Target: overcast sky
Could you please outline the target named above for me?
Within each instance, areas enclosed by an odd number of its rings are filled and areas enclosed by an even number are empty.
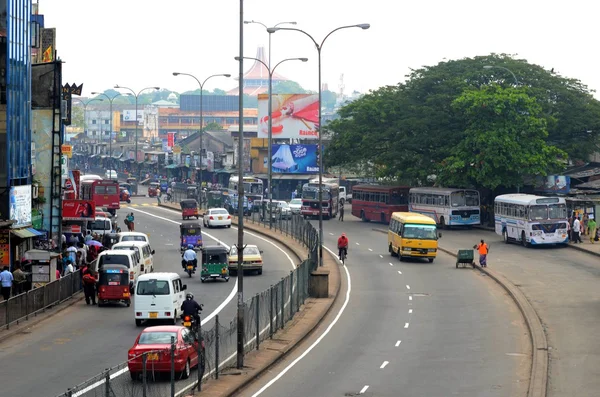
[[[403,81],[410,69],[435,64],[443,60],[485,55],[491,52],[513,54],[565,76],[579,79],[592,89],[600,90],[599,39],[600,2],[589,0],[509,0],[497,1],[475,0],[344,0],[245,0],[244,19],[261,21],[268,26],[284,21],[297,21],[296,27],[304,30],[320,42],[329,31],[343,25],[370,23],[370,30],[348,29],[334,33],[323,46],[322,57],[323,82],[333,91],[339,92],[340,75],[344,75],[345,93],[355,90],[362,92]],[[194,74],[201,80],[213,74],[230,73],[232,78],[213,78],[206,84],[205,89],[221,88],[227,90],[237,86],[238,64],[233,58],[239,54],[239,0],[39,0],[41,14],[45,15],[45,26],[57,28],[57,51],[64,64],[63,83],[84,83],[84,95],[110,88],[118,84],[137,90],[150,86],[158,86],[179,92],[198,88],[197,83],[188,76],[172,77],[174,71]],[[279,32],[272,34],[273,64],[290,57],[308,57],[310,62],[284,62],[275,71],[309,89],[317,90],[317,53],[310,39],[299,32]],[[258,46],[268,46],[268,34],[263,26],[252,24],[244,26],[244,56],[254,57]],[[245,61],[243,69],[248,70],[252,61]]]

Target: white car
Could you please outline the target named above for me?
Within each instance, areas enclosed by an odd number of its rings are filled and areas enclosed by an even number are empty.
[[[273,201],[273,204],[277,203],[277,206],[280,208],[281,212],[281,219],[291,219],[292,217],[292,211],[289,204],[287,202],[283,201]]]
[[[210,208],[203,218],[203,223],[205,227],[209,228],[217,226],[231,227],[232,221],[231,216],[227,210],[223,208]]]
[[[289,206],[292,214],[299,214],[301,213],[302,199],[300,198],[294,198],[296,199],[292,199],[289,203]]]
[[[113,170],[106,170],[105,174],[105,178],[109,180],[117,180],[118,178],[117,171]]]

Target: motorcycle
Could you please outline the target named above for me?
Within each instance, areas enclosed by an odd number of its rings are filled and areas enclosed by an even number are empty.
[[[181,317],[183,326],[189,329],[195,335],[197,335],[198,331],[198,324],[195,317],[190,315],[182,314]],[[201,309],[199,310],[201,311],[203,307],[203,304],[200,304]],[[198,313],[198,318],[200,318],[200,313]]]
[[[191,260],[187,261],[183,260],[183,264],[184,270],[188,273],[189,277],[192,277],[192,274],[195,273],[195,264],[193,260]]]

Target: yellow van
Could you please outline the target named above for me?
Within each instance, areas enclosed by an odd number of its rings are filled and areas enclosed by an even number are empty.
[[[427,258],[429,262],[433,262],[437,254],[438,241],[438,237],[436,223],[432,218],[418,213],[402,212],[393,212],[388,232],[388,239],[389,251],[392,256],[398,256],[401,261],[405,257],[410,257]]]

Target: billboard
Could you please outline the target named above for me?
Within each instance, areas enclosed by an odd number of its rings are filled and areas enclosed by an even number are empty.
[[[90,200],[78,200],[64,199],[62,205],[63,214],[62,219],[65,220],[95,220],[95,203]]]
[[[542,193],[551,194],[553,193],[568,194],[570,190],[570,176],[549,175],[545,177],[539,177],[536,182],[535,190]]]
[[[318,124],[319,106],[317,94],[274,94],[272,97],[272,137],[276,139],[318,139]],[[268,138],[268,94],[260,94],[258,97],[258,112],[259,124],[257,138]]]
[[[135,121],[136,111],[135,109],[133,110],[123,110],[123,121],[127,122],[130,121]],[[144,110],[142,109],[138,109],[137,112],[137,116],[138,122],[143,121],[144,114]]]
[[[14,228],[19,228],[31,225],[31,214],[32,196],[31,198],[32,189],[31,185],[25,185],[21,186],[15,186],[10,188],[10,209],[9,213],[10,219],[16,222],[11,226]]]
[[[296,144],[290,145],[284,144],[280,145],[275,143],[272,147],[272,172],[277,173],[308,174],[318,173],[319,169],[317,159],[317,145],[310,145]]]

